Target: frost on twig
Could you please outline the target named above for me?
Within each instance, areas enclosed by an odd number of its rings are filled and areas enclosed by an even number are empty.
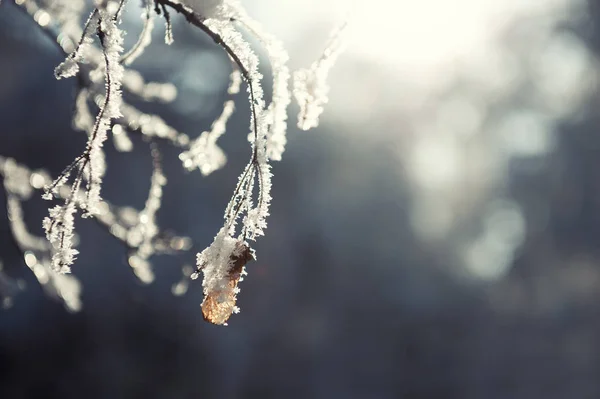
[[[35,190],[40,190],[52,180],[44,170],[32,171],[16,163],[13,159],[0,157],[0,176],[3,180],[7,201],[7,209],[12,235],[22,254],[26,264],[32,271],[40,283],[49,294],[61,298],[69,310],[75,311],[81,308],[80,294],[82,286],[73,275],[57,273],[52,266],[53,255],[56,250],[47,239],[31,234],[26,227],[21,202],[29,199]],[[155,171],[148,200],[143,211],[139,212],[132,208],[126,207],[118,208],[104,201],[100,205],[100,211],[95,220],[113,236],[127,246],[131,251],[130,262],[140,266],[135,261],[143,258],[143,265],[152,273],[148,260],[151,255],[169,253],[188,250],[192,245],[188,237],[170,236],[160,231],[155,223],[155,215],[160,204],[160,194],[165,181],[161,171]],[[61,198],[67,198],[71,192],[71,188],[65,185],[56,193]],[[142,269],[133,271],[143,282],[146,275]],[[81,192],[74,201],[76,205],[85,199],[85,195]],[[74,235],[72,241],[73,247],[76,241]]]
[[[225,211],[225,223],[210,246],[198,256],[197,269],[204,274],[203,284],[205,299],[203,303],[204,318],[217,324],[223,324],[235,310],[235,296],[229,293],[237,288],[238,278],[227,279],[227,262],[239,255],[236,243],[244,243],[264,234],[271,198],[271,176],[270,159],[280,159],[285,141],[286,119],[286,109],[289,102],[287,56],[280,43],[263,31],[260,26],[248,17],[237,1],[224,1],[212,18],[203,18],[197,2],[185,2],[192,10],[168,0],[162,0],[176,10],[185,15],[188,21],[208,34],[229,56],[240,72],[247,85],[251,114],[250,126],[251,158],[240,176],[232,197]],[[263,99],[262,76],[258,68],[258,58],[248,43],[231,22],[239,21],[258,37],[268,51],[275,79],[273,97],[268,110]],[[205,165],[205,172],[215,168],[214,159],[222,159],[210,140],[211,136],[208,132],[199,138],[194,149],[182,154],[183,161],[190,167],[200,164]],[[241,218],[242,222],[238,238],[235,238],[237,221]],[[211,162],[207,162],[207,151],[212,154]],[[207,312],[213,314],[213,310],[218,316],[206,317]],[[255,183],[258,187],[255,199],[254,194]],[[198,163],[196,153],[202,154]]]
[[[344,22],[332,32],[329,42],[322,54],[308,69],[301,69],[294,72],[293,81],[293,92],[300,109],[297,126],[303,130],[308,130],[319,125],[319,118],[324,109],[324,105],[328,102],[328,97],[329,87],[327,83],[327,78],[330,70],[343,50],[344,44],[343,36],[348,24]]]
[[[232,230],[239,216],[245,213],[242,230],[243,236],[251,240],[264,234],[263,229],[266,225],[266,218],[269,214],[271,179],[270,167],[266,153],[266,143],[268,131],[268,127],[261,83],[262,77],[258,69],[258,58],[240,33],[233,28],[230,23],[219,20],[207,20],[206,25],[214,34],[218,35],[229,52],[233,53],[241,65],[243,74],[248,86],[249,101],[251,110],[250,133],[252,140],[252,152],[250,161],[240,176],[238,183],[225,214],[225,224],[226,230]],[[252,203],[252,198],[254,179],[258,181],[258,196],[255,207]]]
[[[124,103],[122,106],[123,119],[122,124],[127,126],[129,131],[138,131],[143,135],[149,138],[158,138],[167,140],[177,147],[184,147],[190,143],[190,137],[183,133],[178,131],[173,127],[168,124],[158,115],[144,113],[132,106]]]
[[[167,184],[167,180],[163,172],[161,164],[161,155],[155,143],[152,143],[151,153],[153,160],[153,171],[151,179],[151,184],[148,197],[146,201],[144,209],[139,213],[139,223],[130,230],[128,234],[128,244],[136,250],[131,253],[129,257],[129,264],[133,269],[136,276],[144,283],[151,283],[154,279],[154,274],[148,261],[149,257],[155,253],[154,241],[159,231],[156,221],[156,214],[160,208],[163,192],[163,187]]]
[[[88,169],[87,198],[84,216],[93,214],[97,212],[96,207],[100,200],[100,190],[105,167],[102,146],[107,137],[107,132],[110,126],[111,120],[121,117],[121,86],[124,70],[119,61],[123,48],[123,39],[121,30],[117,26],[116,15],[112,15],[104,10],[100,10],[100,22],[98,26],[98,38],[103,49],[105,64],[105,85],[106,89],[105,101],[96,119],[96,123],[87,144],[86,152],[89,152],[87,163],[83,163],[82,170]]]
[[[280,161],[287,142],[286,134],[287,128],[287,108],[291,101],[291,96],[289,88],[290,73],[287,64],[289,57],[287,52],[284,48],[282,42],[263,29],[260,23],[250,17],[236,0],[236,2],[231,1],[229,4],[233,18],[247,28],[260,42],[267,52],[273,78],[272,97],[266,112],[266,119],[268,131],[266,139],[266,147],[267,157],[271,160]]]
[[[173,84],[169,83],[145,82],[142,76],[139,72],[129,69],[125,69],[123,76],[123,89],[145,101],[156,101],[164,103],[169,103],[176,99],[177,89]]]
[[[53,249],[48,240],[34,235],[29,232],[25,224],[21,202],[30,198],[35,189],[40,189],[49,178],[45,172],[41,171],[32,172],[24,166],[17,164],[13,159],[0,157],[0,175],[4,182],[4,189],[6,196],[7,211],[9,223],[14,241],[23,256],[24,260],[46,292],[63,300],[66,307],[71,311],[78,311],[81,307],[80,295],[81,286],[78,280],[71,275],[62,275],[53,270],[51,263]]]
[[[55,258],[52,254],[53,250],[47,241],[37,237],[32,236],[28,233],[23,220],[21,204],[15,197],[9,197],[8,206],[8,212],[11,217],[11,226],[14,236],[17,237],[17,241],[23,252],[26,265],[31,269],[38,281],[44,288],[49,293],[62,299],[66,307],[71,311],[77,311],[81,309],[81,302],[80,298],[81,290],[81,285],[78,279],[71,275],[64,274],[56,271],[52,263]],[[44,243],[46,246],[31,245],[40,242]]]
[[[235,108],[232,96],[224,102],[222,112],[209,129],[193,140],[167,123],[160,116],[144,112],[121,98],[121,90],[143,102],[155,101],[165,103],[173,101],[178,92],[172,83],[146,82],[141,74],[129,67],[151,44],[155,13],[166,20],[166,43],[173,43],[173,22],[170,11],[183,15],[186,21],[206,34],[227,54],[233,66],[228,94],[237,94],[243,82],[246,86],[250,108],[249,129],[239,136],[248,136],[251,146],[248,162],[240,174],[231,199],[225,208],[223,224],[210,246],[198,254],[195,271],[189,267],[184,268],[184,277],[195,279],[202,273],[204,298],[201,306],[204,318],[215,324],[225,324],[232,313],[239,311],[235,304],[239,281],[245,273],[245,264],[255,257],[249,243],[265,233],[271,198],[271,161],[280,160],[286,146],[287,110],[291,99],[288,55],[280,41],[249,16],[238,0],[141,0],[143,26],[135,44],[125,53],[123,49],[123,32],[119,29],[120,15],[127,0],[93,0],[96,8],[82,25],[82,14],[88,8],[84,0],[20,0],[16,2],[47,35],[51,36],[66,58],[54,71],[58,79],[77,75],[77,94],[72,126],[88,135],[85,150],[53,181],[45,174],[12,167],[10,162],[0,162],[11,215],[11,227],[26,261],[40,282],[51,281],[55,291],[71,309],[77,308],[80,288],[73,276],[59,274],[69,272],[77,254],[74,226],[77,211],[82,209],[84,217],[90,216],[127,247],[129,263],[137,277],[149,284],[154,278],[149,258],[156,254],[187,250],[191,246],[189,238],[169,235],[159,230],[156,219],[166,183],[156,141],[161,139],[181,150],[180,158],[186,169],[198,169],[205,176],[225,166],[226,156],[218,143]],[[126,153],[133,149],[132,134],[150,140],[153,166],[149,195],[143,210],[114,207],[99,196],[106,167],[103,149],[109,129],[116,149]],[[304,129],[316,126],[327,97],[326,76],[341,50],[341,26],[333,35],[322,56],[310,68],[295,73],[294,94],[300,105],[299,125]],[[51,208],[43,223],[47,239],[29,234],[22,220],[21,202],[43,186],[45,199],[59,198],[65,202]],[[251,36],[265,52],[273,80],[271,98],[264,98],[258,57],[244,35]],[[183,280],[173,286],[173,294],[180,295],[186,291],[188,282]],[[17,183],[16,175],[32,179],[30,185]]]
[[[224,152],[216,143],[220,136],[225,132],[226,124],[233,112],[235,107],[233,101],[229,100],[225,104],[221,115],[214,121],[210,131],[205,131],[196,139],[191,144],[189,150],[181,153],[179,157],[186,169],[191,170],[198,168],[204,176],[206,176],[224,166],[226,162],[226,157]]]
[[[129,51],[121,57],[121,63],[127,66],[134,62],[144,51],[151,43],[152,37],[152,33],[154,26],[154,14],[152,8],[153,0],[141,0],[144,7],[144,11],[142,17],[144,20],[144,24],[137,41]]]
[[[44,218],[43,225],[47,239],[55,249],[52,259],[52,270],[59,273],[70,273],[70,267],[74,262],[78,251],[73,248],[74,224],[74,214],[76,210],[74,202],[69,202],[63,206],[56,206],[49,210],[49,217]]]
[[[188,150],[181,153],[179,157],[183,164],[184,168],[190,171],[197,167],[205,177],[206,176],[224,166],[227,160],[226,155],[216,142],[225,133],[227,123],[235,109],[235,104],[233,100],[228,100],[224,103],[222,113],[213,123],[210,131],[205,131],[196,139],[191,142]],[[239,93],[242,78],[239,69],[234,68],[230,75],[230,83],[227,91],[230,96]]]
[[[50,185],[46,189],[45,199],[51,199],[51,193],[55,194],[57,189],[67,182],[72,172],[76,172],[71,194],[65,201],[64,205],[58,205],[49,210],[49,217],[45,218],[43,224],[48,239],[55,249],[52,260],[53,269],[57,272],[68,273],[78,251],[72,248],[72,238],[74,229],[75,199],[85,178],[86,181],[86,199],[79,205],[84,211],[83,216],[90,216],[98,212],[97,208],[100,202],[100,193],[105,164],[102,147],[112,120],[121,116],[120,108],[121,102],[121,84],[123,69],[119,61],[123,42],[122,33],[117,26],[119,8],[114,13],[110,13],[108,7],[95,9],[88,20],[78,47],[66,60],[62,69],[59,65],[57,72],[57,78],[72,76],[79,70],[68,65],[77,61],[83,45],[91,43],[91,32],[95,32],[101,45],[104,61],[105,89],[105,100],[90,131],[85,151]],[[80,112],[79,126],[86,128],[89,124],[84,112]],[[79,109],[85,111],[85,99],[80,99]]]
[[[252,240],[263,234],[270,201],[271,176],[266,153],[267,128],[261,82],[262,76],[258,70],[258,58],[244,39],[229,23],[219,20],[206,20],[206,26],[212,34],[217,36],[228,53],[236,62],[247,83],[251,110],[250,135],[253,139],[251,158],[240,177],[232,198],[225,211],[225,223],[210,246],[197,257],[197,268],[204,273],[203,286],[205,298],[202,307],[205,319],[216,324],[224,324],[231,314],[238,310],[235,304],[239,274],[246,262],[250,259],[247,255],[251,249],[245,242],[246,238]],[[240,215],[245,212],[241,232],[242,238],[234,238],[236,221]],[[252,197],[255,179],[258,179],[258,196],[256,206],[253,206]],[[236,259],[245,259],[239,268]],[[232,261],[235,266],[232,270]]]
[[[76,75],[79,71],[79,67],[78,63],[84,61],[93,42],[93,37],[95,33],[97,25],[99,21],[99,14],[96,8],[89,17],[85,24],[81,38],[77,46],[69,56],[60,64],[55,68],[55,75],[57,79],[72,77]]]
[[[225,2],[217,18],[205,19],[194,11],[170,0],[161,0],[185,16],[188,21],[208,34],[229,56],[235,64],[247,84],[251,114],[250,128],[251,148],[251,156],[249,162],[240,176],[232,198],[225,211],[225,223],[210,246],[197,257],[197,269],[204,274],[203,284],[205,297],[204,308],[208,307],[218,309],[219,316],[212,318],[216,324],[223,324],[235,309],[231,296],[221,294],[224,288],[222,271],[226,269],[224,261],[236,256],[234,252],[236,246],[231,243],[243,242],[247,239],[252,240],[264,234],[270,201],[271,175],[266,149],[268,130],[268,122],[261,83],[262,77],[258,69],[258,58],[252,50],[247,42],[231,23],[230,18],[235,19],[235,7],[229,8],[224,6],[234,2]],[[237,221],[243,215],[240,237],[235,239]],[[253,200],[253,189],[255,182],[259,185],[255,204]],[[235,278],[235,287],[229,287],[232,292],[238,286]],[[209,283],[211,281],[221,281],[220,285]],[[198,277],[198,272],[192,276]]]

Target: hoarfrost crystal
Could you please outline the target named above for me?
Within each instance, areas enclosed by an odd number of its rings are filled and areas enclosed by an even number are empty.
[[[202,175],[214,173],[225,166],[227,157],[218,144],[235,109],[234,98],[242,84],[246,85],[250,107],[249,128],[237,136],[248,137],[251,144],[249,160],[240,174],[232,196],[225,209],[223,223],[211,244],[197,255],[196,267],[184,266],[183,279],[171,287],[174,295],[184,295],[190,280],[195,280],[202,274],[204,299],[201,306],[204,318],[214,324],[224,325],[232,314],[240,312],[235,302],[247,263],[256,258],[249,243],[265,233],[271,198],[271,162],[280,160],[285,149],[288,114],[287,110],[291,101],[289,57],[281,42],[251,17],[237,0],[141,0],[142,28],[132,47],[125,52],[120,21],[127,0],[93,0],[95,8],[81,25],[87,5],[84,0],[19,0],[14,3],[23,9],[38,27],[56,38],[56,45],[66,58],[55,69],[56,79],[78,76],[73,127],[87,135],[86,147],[53,181],[46,171],[32,171],[9,158],[0,157],[0,176],[3,180],[11,231],[27,265],[47,292],[63,301],[68,309],[75,311],[81,308],[81,284],[69,271],[78,254],[75,230],[75,215],[82,210],[82,217],[93,217],[111,235],[126,245],[128,262],[134,274],[145,284],[155,280],[150,260],[153,255],[188,250],[191,246],[190,238],[175,236],[160,229],[157,222],[167,179],[162,167],[159,142],[176,147],[184,167],[189,170],[199,169]],[[166,43],[173,43],[171,11],[182,14],[186,21],[210,37],[230,57],[232,68],[227,96],[220,115],[208,130],[201,133],[194,139],[173,127],[158,115],[141,111],[131,103],[123,100],[121,90],[139,101],[167,103],[176,99],[178,89],[170,82],[147,82],[142,75],[131,67],[152,43],[152,33],[157,15],[165,19]],[[114,147],[125,154],[134,150],[133,134],[142,136],[149,145],[153,169],[148,196],[143,209],[139,211],[129,207],[117,207],[100,197],[102,183],[107,166],[103,148],[110,129]],[[315,126],[327,100],[326,76],[341,50],[341,29],[337,30],[322,56],[310,68],[294,73],[294,95],[300,106],[299,125],[305,129]],[[49,215],[42,221],[46,238],[29,233],[26,227],[21,204],[30,198],[35,190],[44,189],[43,199],[62,201],[49,209]],[[264,99],[259,59],[246,36],[252,37],[264,49],[273,80],[271,98]],[[0,274],[0,285],[7,281]]]

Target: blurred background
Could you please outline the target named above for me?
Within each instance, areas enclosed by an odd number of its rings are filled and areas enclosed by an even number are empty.
[[[295,105],[291,110],[288,146],[282,162],[274,163],[273,201],[267,234],[255,244],[259,261],[251,263],[238,300],[241,310],[225,328],[204,323],[201,312],[202,291],[200,281],[192,282],[186,296],[172,296],[171,287],[181,279],[181,266],[194,263],[194,253],[209,245],[221,224],[223,210],[249,154],[246,138],[249,114],[244,92],[237,97],[237,109],[221,142],[229,158],[226,168],[203,179],[199,172],[185,173],[173,147],[162,146],[168,183],[158,224],[193,239],[194,247],[188,255],[154,257],[155,283],[143,286],[131,272],[123,246],[90,221],[78,219],[81,255],[72,269],[83,285],[83,311],[73,314],[45,294],[11,243],[6,213],[0,214],[0,253],[5,278],[25,282],[26,289],[14,297],[12,306],[0,313],[0,398],[396,398],[527,399],[600,398],[600,103],[598,52],[600,48],[600,3],[590,0],[425,0],[357,1],[347,48],[332,71],[330,100],[319,129],[302,133],[295,128]],[[56,175],[83,149],[85,136],[71,129],[74,81],[55,81],[52,69],[63,59],[54,46],[12,3],[0,6],[0,154]],[[178,87],[178,99],[170,105],[140,104],[145,111],[158,113],[172,125],[194,137],[209,127],[225,100],[229,71],[227,57],[205,37],[177,16],[174,26],[175,44],[164,46],[162,26],[155,31],[154,43],[136,65],[147,79],[172,82]],[[245,0],[248,12],[286,43],[293,69],[309,65],[318,55],[348,2],[328,0]],[[115,204],[143,208],[152,167],[146,143],[134,137],[135,151],[122,154],[107,141],[108,170],[102,195]],[[25,204],[26,222],[39,235],[48,205],[37,197]],[[141,26],[136,2],[131,2],[124,17],[130,45]]]

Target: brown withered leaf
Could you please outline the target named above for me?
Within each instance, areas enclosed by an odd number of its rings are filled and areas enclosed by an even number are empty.
[[[204,299],[201,306],[204,320],[214,324],[221,325],[225,324],[233,312],[236,302],[236,297],[235,290],[241,277],[242,271],[247,262],[254,259],[251,249],[246,243],[241,241],[237,243],[237,250],[231,256],[232,266],[227,276],[228,280],[229,289],[222,291],[211,292],[205,295]]]

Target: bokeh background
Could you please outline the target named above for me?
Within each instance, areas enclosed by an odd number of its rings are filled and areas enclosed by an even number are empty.
[[[291,115],[288,147],[282,162],[274,164],[274,198],[266,236],[255,243],[259,261],[251,263],[238,300],[242,311],[225,329],[204,323],[199,308],[203,294],[198,280],[182,298],[171,295],[171,286],[181,279],[181,266],[194,263],[194,253],[208,245],[221,224],[223,211],[249,152],[246,139],[249,114],[243,93],[237,98],[238,109],[222,142],[229,159],[226,168],[204,179],[199,173],[185,173],[174,149],[162,145],[169,182],[159,217],[160,225],[193,238],[194,250],[184,256],[154,258],[156,281],[147,287],[139,282],[129,268],[123,246],[88,220],[78,220],[82,252],[73,270],[83,283],[83,311],[71,314],[44,293],[11,243],[6,213],[0,213],[0,252],[4,275],[27,286],[0,315],[0,398],[378,398],[545,399],[600,398],[600,93],[599,89],[600,3],[593,0],[425,0],[357,1],[347,48],[332,71],[330,103],[318,130],[299,132]],[[0,7],[0,152],[34,168],[44,167],[56,175],[81,151],[86,138],[71,129],[74,81],[55,81],[52,69],[62,60],[55,48],[12,4]],[[175,83],[180,94],[171,105],[141,105],[193,137],[209,127],[224,101],[229,71],[226,56],[200,33],[175,17],[175,45],[165,46],[158,28],[153,47],[136,63],[146,78]],[[311,64],[349,2],[328,0],[245,0],[248,11],[285,42],[294,69]],[[142,208],[149,185],[151,162],[146,143],[134,137],[135,151],[123,155],[107,142],[108,171],[102,194],[113,203]],[[48,204],[37,198],[26,204],[26,221],[39,234]],[[140,27],[139,11],[132,1],[125,16],[130,44]]]

